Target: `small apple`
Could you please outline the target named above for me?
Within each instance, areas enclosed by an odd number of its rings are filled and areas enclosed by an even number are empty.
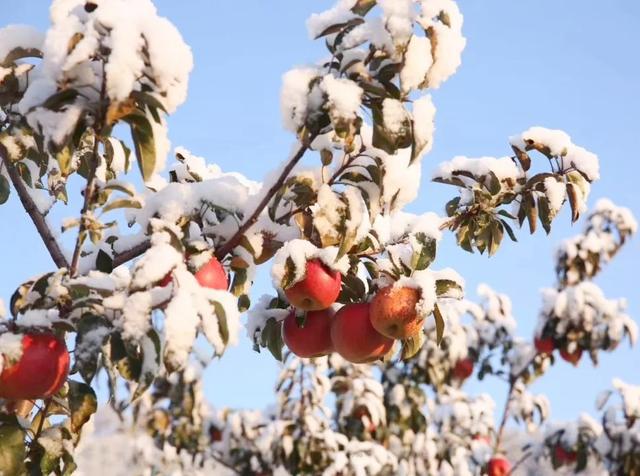
[[[472,436],[472,440],[477,441],[481,441],[485,443],[490,446],[492,444],[491,439],[492,438],[488,435],[476,434]]]
[[[331,270],[318,259],[313,259],[306,262],[305,278],[284,290],[286,297],[293,306],[301,310],[308,311],[316,311],[325,309],[335,302],[340,292],[342,279],[341,274],[337,271]]]
[[[26,333],[22,339],[22,355],[18,361],[5,367],[0,375],[0,398],[12,400],[48,398],[58,392],[65,382],[68,376],[70,359],[66,346],[63,340],[50,333]]]
[[[566,347],[560,350],[560,354],[563,359],[568,362],[575,366],[577,366],[581,358],[583,352],[581,348],[577,348],[573,352],[569,352]]]
[[[474,366],[474,361],[468,357],[457,361],[453,369],[453,377],[457,379],[462,381],[467,379],[472,375]]]
[[[209,434],[212,442],[217,442],[222,441],[223,434],[221,430],[214,425],[211,425],[210,429],[209,430]]]
[[[375,433],[376,429],[377,429],[376,425],[372,421],[370,413],[366,406],[360,405],[354,410],[352,414],[353,418],[361,421],[364,426],[366,420],[368,424],[365,429],[367,431],[370,433]]]
[[[332,311],[329,309],[318,311],[310,311],[306,313],[303,327],[300,327],[294,310],[285,318],[282,329],[283,339],[288,348],[296,355],[303,358],[308,358],[331,354],[333,348],[331,337],[331,331]]]
[[[367,302],[366,303],[348,304],[342,307],[334,316],[331,328],[331,338],[335,351],[348,361],[355,363],[369,363],[381,358],[390,351],[394,344],[394,340],[384,336],[375,330],[371,323],[369,314],[370,306]]]
[[[556,445],[553,450],[554,452],[554,457],[557,462],[561,465],[570,464],[574,464],[577,460],[577,451],[566,450],[560,445]]]
[[[488,476],[506,476],[510,473],[511,469],[511,464],[507,459],[502,456],[495,456],[491,458],[487,466],[487,472]]]
[[[166,287],[167,286],[171,283],[173,279],[172,274],[173,273],[169,272],[158,282],[158,286],[162,287]]]
[[[213,257],[195,273],[195,277],[200,286],[212,289],[221,290],[226,290],[229,284],[227,275],[221,263],[214,257]]]
[[[534,340],[534,345],[536,349],[539,354],[551,354],[555,348],[554,340],[548,337],[540,338],[536,337]]]
[[[420,299],[420,290],[407,287],[397,287],[389,286],[379,290],[371,302],[371,321],[374,328],[380,333],[390,338],[399,339],[405,339],[415,335],[420,331],[423,325],[424,318],[419,316],[416,311],[416,305]]]

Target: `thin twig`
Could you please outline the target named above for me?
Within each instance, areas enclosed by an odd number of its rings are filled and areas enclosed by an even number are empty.
[[[68,268],[69,265],[57,241],[48,225],[44,216],[39,210],[15,166],[10,162],[6,148],[0,143],[0,158],[5,165],[10,179],[16,191],[24,209],[30,217],[51,257],[58,268]]]
[[[314,133],[303,140],[298,150],[289,161],[284,168],[276,181],[267,192],[248,219],[244,222],[230,239],[216,250],[215,255],[220,260],[235,248],[249,228],[255,224],[263,210],[267,207],[273,197],[280,189],[292,170],[304,155],[315,138],[317,134]]]
[[[114,268],[123,264],[141,255],[149,249],[151,245],[149,239],[121,253],[116,254],[113,258],[113,266]]]

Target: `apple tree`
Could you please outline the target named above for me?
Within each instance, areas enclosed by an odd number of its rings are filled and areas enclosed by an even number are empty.
[[[284,75],[281,99],[283,123],[296,140],[284,163],[260,183],[220,168],[184,148],[176,147],[170,164],[166,119],[186,98],[193,58],[179,31],[146,0],[53,0],[47,34],[25,26],[10,25],[0,30],[0,203],[15,193],[54,262],[44,273],[16,286],[0,326],[0,474],[70,474],[77,470],[95,472],[120,464],[128,474],[430,474],[536,474],[549,470],[640,475],[640,389],[619,380],[597,401],[603,412],[601,423],[589,417],[565,425],[547,422],[549,401],[528,391],[528,385],[553,365],[555,352],[576,366],[585,352],[596,365],[599,353],[612,351],[625,338],[635,343],[638,327],[624,311],[624,301],[608,299],[591,280],[638,228],[629,210],[602,199],[590,214],[586,206],[591,184],[599,178],[598,158],[560,131],[535,126],[505,141],[505,158],[455,158],[436,167],[432,180],[458,189],[445,208],[446,218],[432,212],[415,215],[402,210],[418,196],[423,157],[432,149],[436,109],[431,94],[458,69],[465,44],[461,11],[453,0],[340,0],[335,7],[309,18],[309,33],[327,46],[327,58],[314,65],[293,69]],[[432,269],[440,241],[450,233],[464,251],[495,254],[507,237],[516,242],[518,227],[549,232],[560,210],[567,206],[573,222],[586,215],[586,232],[562,244],[557,257],[557,287],[545,291],[536,336],[518,338],[509,298],[481,285],[479,304],[465,297],[464,278],[451,268]],[[246,330],[257,351],[265,349],[282,363],[274,406],[264,411],[211,408],[202,392],[201,370],[238,338],[241,314],[246,312]],[[463,384],[475,373],[479,379],[494,377],[506,381],[506,405],[496,420],[492,398],[465,394]],[[270,266],[274,292],[252,300],[251,289],[258,265]],[[76,206],[80,213],[54,224],[49,212]],[[107,382],[109,408],[98,409],[97,382]],[[208,356],[194,350],[194,341],[202,336],[210,345]]]

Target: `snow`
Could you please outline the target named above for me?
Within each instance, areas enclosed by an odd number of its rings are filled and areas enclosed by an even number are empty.
[[[462,34],[463,18],[457,5],[453,0],[421,0],[422,13],[417,22],[426,30],[431,29],[435,35],[435,46],[433,50],[433,64],[428,74],[428,85],[432,88],[437,88],[453,74],[461,64],[461,56],[466,44],[466,40]],[[440,13],[444,13],[449,25],[444,24],[440,18]]]
[[[406,287],[416,289],[420,291],[420,298],[416,305],[416,311],[417,315],[424,318],[433,312],[434,307],[436,303],[436,283],[433,272],[429,270],[421,270],[419,271],[414,271],[410,277],[403,276],[394,283],[394,288],[401,288]]]
[[[522,176],[522,172],[510,157],[496,158],[492,157],[470,158],[462,156],[455,156],[452,160],[441,163],[433,173],[433,178],[441,177],[447,179],[455,176],[454,172],[460,170],[469,172],[477,177],[485,175],[492,171],[500,180],[515,179]],[[456,176],[464,181],[469,179],[462,176]]]
[[[563,131],[544,128],[537,126],[529,129],[518,135],[510,137],[510,143],[522,151],[539,146],[548,148],[552,156],[561,157],[562,159],[563,168],[567,168],[571,165],[581,172],[591,181],[599,179],[599,162],[597,156],[582,147],[573,144],[569,135]]]
[[[355,119],[360,108],[363,91],[355,82],[345,78],[335,78],[333,75],[329,74],[324,76],[319,86],[327,96],[327,103],[332,119],[336,118],[350,120]]]
[[[133,293],[127,297],[122,309],[122,315],[120,320],[123,331],[123,335],[134,340],[140,340],[147,332],[151,327],[151,293],[143,292]]]
[[[23,349],[22,345],[23,335],[9,332],[0,334],[0,356],[5,357],[0,359],[0,371],[2,371],[4,364],[18,361],[22,355]]]
[[[549,201],[549,207],[551,212],[551,216],[554,216],[560,209],[566,198],[566,187],[564,183],[556,180],[554,177],[548,177],[544,180],[545,194]]]
[[[321,13],[315,13],[310,16],[307,21],[307,28],[310,38],[315,39],[328,28],[334,25],[342,24],[358,16],[349,10],[352,8],[356,0],[340,0],[331,8]]]
[[[435,129],[435,122],[434,124],[436,109],[430,95],[424,95],[413,102],[413,116],[414,122],[413,126],[414,140],[421,154],[426,154],[430,152],[433,146],[433,140]]]
[[[393,136],[405,135],[408,123],[411,119],[411,117],[401,101],[390,98],[385,98],[382,104],[383,125]]]
[[[19,326],[26,327],[37,327],[50,328],[52,323],[59,319],[59,311],[55,309],[31,309],[18,316],[16,322]]]
[[[420,88],[427,79],[427,75],[433,64],[431,46],[431,42],[428,38],[413,35],[410,40],[405,55],[405,61],[400,73],[400,81],[403,92],[407,93],[413,90]]]
[[[310,90],[309,86],[312,80],[318,76],[320,72],[315,68],[307,67],[293,69],[289,71],[283,76],[280,100],[281,113],[284,126],[287,130],[295,133],[305,124],[308,113],[308,95]]]
[[[25,25],[12,24],[4,27],[0,29],[0,65],[6,64],[7,56],[16,48],[41,50],[44,40],[44,34],[33,27]]]

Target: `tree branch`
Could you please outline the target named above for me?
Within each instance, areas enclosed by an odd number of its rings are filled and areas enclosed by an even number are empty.
[[[149,249],[151,245],[149,240],[147,240],[127,250],[117,254],[113,258],[113,266],[114,268],[123,264],[143,254]]]
[[[68,268],[69,265],[57,241],[49,227],[45,219],[44,215],[40,212],[25,185],[20,175],[14,165],[9,160],[6,148],[0,143],[0,158],[6,166],[9,177],[16,191],[24,209],[30,217],[43,241],[52,259],[58,268]]]
[[[256,208],[246,221],[242,224],[233,236],[225,243],[216,250],[215,255],[220,260],[238,245],[242,237],[250,227],[256,223],[260,214],[266,208],[273,197],[283,185],[289,174],[305,153],[317,135],[318,134],[310,134],[310,136],[303,140],[298,150],[283,169],[276,181],[267,192]]]

